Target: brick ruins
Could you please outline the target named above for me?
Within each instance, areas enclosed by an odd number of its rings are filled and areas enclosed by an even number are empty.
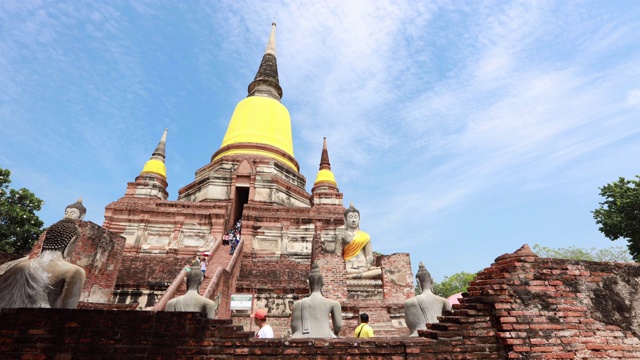
[[[230,320],[210,320],[197,313],[171,313],[147,311],[32,309],[4,309],[0,314],[0,358],[46,359],[89,358],[174,359],[275,358],[290,357],[316,359],[331,358],[406,359],[640,359],[640,345],[638,317],[640,266],[630,263],[605,263],[539,258],[525,246],[514,253],[498,257],[494,264],[479,273],[461,302],[427,330],[421,331],[418,338],[396,337],[317,339],[254,339],[252,331],[245,331]]]
[[[301,358],[487,359],[496,358],[640,358],[637,299],[639,270],[636,264],[615,264],[539,259],[526,246],[515,253],[497,258],[496,263],[479,274],[460,304],[417,338],[408,338],[404,318],[404,301],[415,294],[409,253],[377,255],[373,265],[381,268],[381,279],[346,279],[345,260],[335,252],[339,232],[344,228],[343,196],[332,173],[325,138],[318,173],[310,194],[306,189],[306,181],[294,157],[289,113],[280,102],[283,93],[278,83],[275,50],[275,23],[255,80],[249,86],[249,96],[238,103],[221,146],[196,174],[194,181],[179,190],[177,200],[168,200],[165,155],[167,129],[136,181],[128,183],[124,196],[106,207],[104,226],[78,220],[81,236],[71,253],[70,261],[83,267],[88,274],[78,310],[40,309],[5,309],[0,312],[0,358],[246,358],[295,356]],[[341,302],[343,317],[342,339],[290,340],[290,303],[310,294],[305,280],[313,262],[317,264],[324,277],[324,296]],[[186,292],[183,269],[195,255],[211,255],[200,293],[217,304],[216,321],[192,313],[162,313],[167,301]],[[231,294],[252,294],[252,308],[266,308],[277,339],[253,339],[253,327],[248,311],[231,310]],[[377,338],[363,341],[351,337],[362,312],[368,313]],[[222,243],[222,236],[241,219],[241,241],[233,255]],[[31,257],[39,253],[41,242],[34,247]],[[0,254],[1,262],[13,259]]]

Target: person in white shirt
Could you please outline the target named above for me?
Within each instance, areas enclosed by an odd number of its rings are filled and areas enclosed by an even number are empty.
[[[254,319],[254,323],[259,327],[259,331],[255,335],[256,338],[274,338],[273,330],[267,322],[267,310],[263,308],[262,309],[258,309],[250,316]]]

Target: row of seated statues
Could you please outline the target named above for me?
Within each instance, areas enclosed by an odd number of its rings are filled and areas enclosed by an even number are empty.
[[[338,301],[325,298],[322,293],[323,283],[323,276],[319,270],[318,265],[314,263],[308,277],[310,295],[306,298],[294,302],[291,315],[291,338],[333,338],[338,337],[342,326],[342,317],[341,306]],[[429,273],[421,261],[419,270],[416,277],[423,293],[405,301],[405,320],[410,332],[409,336],[418,336],[418,330],[426,329],[428,323],[436,323],[445,310],[450,310],[451,306],[446,299],[432,293],[431,288],[433,282]],[[187,293],[168,301],[164,311],[184,311],[205,313],[210,318],[215,318],[215,302],[198,294],[199,287],[202,282],[202,274],[198,267],[192,267],[187,276]],[[331,318],[331,323],[327,320]]]
[[[25,257],[0,266],[0,308],[32,307],[53,308],[76,308],[78,304],[86,276],[83,268],[67,261],[69,248],[72,248],[79,235],[79,229],[75,221],[84,219],[86,209],[80,200],[66,207],[63,219],[52,225],[46,230],[41,253],[33,259]],[[316,263],[314,263],[308,276],[310,295],[293,303],[291,318],[291,332],[293,338],[319,337],[326,338],[337,337],[342,327],[341,305],[338,301],[325,298],[322,293],[323,277]],[[373,266],[373,255],[370,236],[359,229],[360,219],[360,212],[352,204],[345,212],[345,230],[339,233],[336,250],[345,260],[347,278],[358,279],[374,279],[383,276],[380,267]],[[433,280],[421,261],[416,278],[422,293],[405,301],[405,320],[411,336],[417,336],[417,330],[426,329],[426,323],[435,323],[445,310],[451,310],[448,300],[431,293]],[[213,301],[200,295],[198,291],[204,277],[199,267],[190,267],[186,277],[187,292],[183,295],[170,300],[165,307],[165,311],[192,311],[205,313],[210,318],[214,318],[217,307]]]

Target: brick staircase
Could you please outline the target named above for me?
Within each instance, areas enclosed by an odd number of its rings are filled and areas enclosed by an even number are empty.
[[[205,276],[201,285],[199,293],[203,296],[205,291],[213,279],[218,269],[226,269],[230,262],[232,258],[232,254],[229,254],[230,246],[226,245],[221,245],[216,248],[214,248],[216,251],[210,254],[207,269],[205,273]]]
[[[205,276],[199,290],[200,295],[210,298],[214,295],[214,291],[217,284],[212,284],[212,280],[218,282],[222,279],[221,275],[225,270],[229,270],[228,267],[233,260],[234,256],[229,253],[231,246],[222,245],[222,241],[218,241],[212,246]],[[170,299],[180,296],[186,293],[186,285],[184,280],[187,273],[183,269],[176,277],[160,299],[151,310],[158,311],[163,311],[166,304]],[[243,242],[241,242],[236,249],[236,258],[242,252]]]

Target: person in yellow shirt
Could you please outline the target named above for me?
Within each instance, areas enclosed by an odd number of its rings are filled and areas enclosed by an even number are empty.
[[[369,323],[369,318],[368,314],[364,313],[360,314],[360,320],[361,324],[356,328],[354,333],[355,337],[360,338],[365,338],[374,337],[374,332],[370,325],[369,327],[368,321]]]

